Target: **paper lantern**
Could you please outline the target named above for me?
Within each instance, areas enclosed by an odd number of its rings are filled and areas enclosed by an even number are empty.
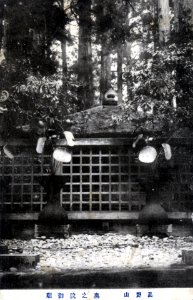
[[[151,146],[147,146],[145,147],[140,151],[139,156],[139,161],[143,162],[144,163],[153,163],[155,160],[157,156],[157,152],[155,148]]]
[[[72,156],[71,152],[69,151],[65,148],[56,148],[53,153],[53,158],[58,161],[60,162],[67,163],[71,162]]]

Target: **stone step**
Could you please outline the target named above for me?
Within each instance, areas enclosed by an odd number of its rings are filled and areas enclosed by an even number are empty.
[[[36,254],[35,255],[29,254],[0,254],[0,268],[4,270],[8,270],[11,268],[17,268],[23,266],[31,268],[31,267],[35,267],[40,260],[40,255]]]
[[[0,254],[8,254],[8,247],[5,245],[0,245]]]

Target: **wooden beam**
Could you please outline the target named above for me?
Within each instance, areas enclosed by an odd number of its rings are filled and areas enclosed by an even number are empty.
[[[120,220],[137,220],[138,218],[138,212],[68,212],[68,216],[69,220]],[[1,219],[4,219],[16,221],[34,221],[38,219],[38,213],[8,213],[1,216]],[[192,213],[190,212],[169,212],[168,215],[169,219],[174,220],[189,220],[193,219],[191,217]]]
[[[170,219],[181,220],[191,220],[192,218],[192,212],[172,212],[168,213],[168,215]]]
[[[132,144],[133,140],[134,139],[128,138],[75,138],[75,146],[94,146],[99,145],[103,146],[107,145],[125,145]],[[29,140],[21,139],[11,139],[5,142],[1,140],[0,142],[0,146],[7,144],[14,146],[29,146],[33,147],[37,146],[29,142]],[[67,144],[65,139],[60,139],[62,140],[58,140],[56,143],[57,146],[66,146]]]
[[[75,138],[75,146],[97,146],[122,145],[131,145],[133,142],[133,137],[121,138],[111,137],[113,138],[106,138],[102,137],[104,138]],[[35,145],[29,142],[31,141],[24,139],[10,139],[6,141],[6,142],[2,140],[0,142],[0,147],[1,147],[6,144],[8,144],[14,146],[28,146],[35,147]],[[182,146],[189,145],[193,145],[193,138],[182,138],[178,137],[180,138],[171,138],[169,144],[178,146],[176,145]],[[58,146],[67,146],[66,141],[65,139],[61,139],[56,142],[57,147]],[[155,138],[156,143],[158,144],[163,142],[167,140],[167,138],[162,137],[164,138]]]
[[[17,221],[33,221],[38,219],[38,213],[5,213],[0,216],[0,219],[10,220]]]
[[[138,213],[136,212],[74,212],[70,212],[68,215],[70,220],[130,220],[137,219],[138,217]]]
[[[99,145],[102,146],[119,145],[131,145],[133,141],[133,139],[129,138],[78,138],[76,139],[75,140],[75,146],[95,146]],[[65,140],[61,140],[60,142],[57,143],[57,145],[60,145],[61,141],[63,145],[66,145],[66,141]]]

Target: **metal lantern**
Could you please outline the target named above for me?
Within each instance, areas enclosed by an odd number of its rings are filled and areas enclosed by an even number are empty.
[[[118,102],[118,99],[117,94],[111,87],[105,94],[104,96],[103,105],[108,106],[116,106]]]

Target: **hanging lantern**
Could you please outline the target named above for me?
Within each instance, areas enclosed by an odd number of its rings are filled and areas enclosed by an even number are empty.
[[[175,95],[174,95],[172,100],[172,104],[175,111],[177,108],[177,100]]]
[[[135,141],[133,142],[132,147],[135,148],[136,148],[137,143],[143,138],[143,134],[139,134]]]
[[[9,159],[13,159],[14,157],[14,155],[10,146],[6,144],[7,145],[4,145],[3,149],[4,153]]]
[[[38,139],[36,147],[36,151],[38,154],[42,154],[43,153],[46,140],[46,137],[42,137],[38,138]]]
[[[163,147],[166,160],[170,160],[172,156],[171,146],[170,145],[166,143],[162,143],[162,147]]]
[[[65,148],[56,148],[53,153],[53,158],[58,161],[60,162],[67,163],[71,162],[72,156],[71,152]]]
[[[103,105],[108,106],[116,106],[118,102],[117,94],[111,87],[105,94],[104,96]]]
[[[67,143],[67,145],[73,147],[75,144],[75,139],[73,135],[70,131],[64,131],[64,133]]]
[[[139,156],[139,161],[145,163],[153,163],[155,160],[157,156],[157,152],[155,148],[151,146],[147,146],[145,147],[140,151]]]
[[[1,49],[0,52],[0,66],[4,60],[5,62],[5,56],[4,49]]]
[[[46,132],[46,124],[41,120],[39,120],[37,126],[37,134],[40,136],[44,136]]]
[[[144,135],[140,133],[133,143],[131,147],[140,152],[138,158],[140,162],[147,163],[153,163],[155,160],[157,156],[157,152],[155,148],[147,145],[148,142],[153,140],[153,138],[151,137],[144,138]],[[137,144],[141,143],[140,144],[140,145]]]
[[[8,91],[4,90],[2,92],[1,90],[0,97],[0,102],[4,102],[9,98],[9,94]]]

